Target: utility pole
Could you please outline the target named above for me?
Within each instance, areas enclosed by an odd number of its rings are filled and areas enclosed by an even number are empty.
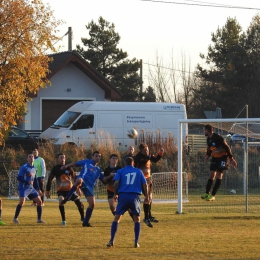
[[[72,51],[72,27],[68,27],[68,51]]]
[[[142,62],[142,58],[140,61],[140,101],[142,101],[143,87],[143,73]]]

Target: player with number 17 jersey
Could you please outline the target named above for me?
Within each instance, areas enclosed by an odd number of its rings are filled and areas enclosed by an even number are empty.
[[[139,169],[129,165],[117,171],[116,176],[115,174],[114,180],[118,180],[119,182],[119,186],[118,193],[132,193],[140,195],[142,194],[142,185],[147,182],[146,181],[143,172]]]
[[[130,210],[133,216],[134,224],[134,235],[135,239],[134,246],[136,248],[140,247],[138,243],[140,234],[140,195],[142,194],[142,190],[144,190],[145,200],[144,200],[147,204],[150,198],[148,192],[147,182],[142,171],[140,169],[133,167],[134,160],[130,157],[126,157],[125,162],[126,166],[122,169],[118,170],[114,178],[115,183],[114,184],[115,188],[114,195],[114,199],[118,199],[118,203],[116,209],[114,221],[112,222],[110,234],[111,234],[110,240],[106,247],[113,247],[115,237],[121,217],[126,211]]]

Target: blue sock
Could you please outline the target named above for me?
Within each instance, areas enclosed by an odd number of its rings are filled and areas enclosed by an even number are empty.
[[[37,214],[38,220],[40,220],[42,216],[42,206],[37,206]]]
[[[111,227],[111,241],[114,241],[115,236],[118,228],[118,222],[114,221],[113,221]]]
[[[15,214],[14,218],[18,218],[19,215],[22,207],[19,203],[16,208]]]
[[[138,243],[140,234],[140,226],[141,228],[140,222],[135,222],[134,225],[135,241],[135,243]]]
[[[83,224],[86,225],[88,224],[92,214],[93,210],[94,209],[88,208],[87,207],[86,214],[86,215],[84,219]]]
[[[76,187],[74,185],[69,191],[66,197],[66,199],[68,199],[69,200],[72,194],[76,191]]]

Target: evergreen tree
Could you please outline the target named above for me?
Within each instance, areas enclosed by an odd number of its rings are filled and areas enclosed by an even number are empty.
[[[246,69],[246,74],[247,86],[246,90],[247,98],[247,103],[249,106],[249,117],[260,117],[259,105],[260,95],[260,37],[260,15],[254,16],[245,36],[243,43],[246,51],[247,56]]]
[[[138,71],[140,67],[140,63],[134,58],[131,60],[128,59],[128,53],[117,47],[120,40],[120,36],[115,30],[115,25],[110,23],[101,17],[99,17],[98,24],[92,20],[86,27],[89,32],[89,38],[82,38],[82,42],[86,49],[86,50],[79,45],[76,46],[77,52],[94,67],[105,77],[113,83],[117,89],[121,91],[124,95],[122,101],[139,101],[140,83],[140,78],[138,74]]]
[[[148,86],[148,87],[143,94],[143,96],[142,100],[145,102],[156,102],[156,96],[152,87],[150,86]]]
[[[198,65],[197,75],[204,83],[202,84],[201,89],[208,87],[202,91],[198,91],[202,96],[205,103],[212,104],[212,108],[209,110],[214,110],[218,107],[222,108],[223,117],[235,117],[237,114],[246,103],[246,97],[245,99],[247,81],[246,74],[247,76],[245,64],[247,60],[247,56],[242,42],[244,41],[245,36],[242,32],[242,28],[234,18],[228,18],[224,27],[217,29],[216,33],[212,33],[212,40],[213,44],[209,46],[207,56],[201,55],[202,59],[205,59],[208,68],[205,69]],[[215,94],[208,97],[208,93]]]

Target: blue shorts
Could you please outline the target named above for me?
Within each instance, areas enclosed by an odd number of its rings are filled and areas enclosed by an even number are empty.
[[[93,196],[94,198],[94,193],[93,189],[92,191],[88,189],[85,185],[82,185],[81,188],[81,190],[85,197],[86,198],[89,196]]]
[[[141,210],[140,205],[140,198],[138,194],[132,193],[120,193],[118,197],[118,203],[117,205],[115,214],[118,215],[122,215],[129,209],[130,209],[133,215],[141,216],[140,215]]]
[[[38,192],[34,189],[35,188],[29,187],[31,188],[19,189],[19,197],[26,197],[30,199],[31,200],[39,196]]]

